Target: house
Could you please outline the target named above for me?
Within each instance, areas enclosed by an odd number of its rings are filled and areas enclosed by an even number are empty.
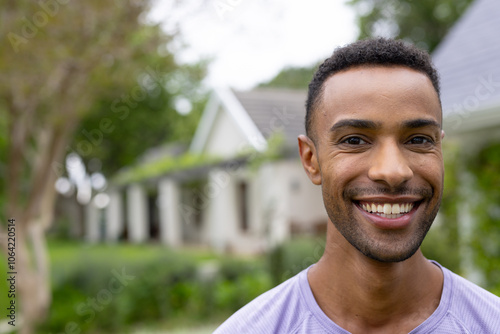
[[[112,188],[108,191],[110,202],[100,223],[96,216],[97,210],[91,207],[87,217],[87,240],[94,241],[102,239],[113,241],[125,238],[132,242],[145,242],[155,238],[166,245],[177,247],[185,245],[206,246],[221,252],[255,253],[264,251],[298,233],[315,233],[326,230],[327,217],[323,204],[320,187],[313,185],[306,175],[300,162],[297,146],[297,136],[304,132],[304,126],[306,91],[259,89],[247,92],[238,92],[218,87],[213,93],[205,109],[189,149],[184,154],[174,153],[168,148],[149,154],[139,167],[143,170],[162,165],[154,173],[137,177],[137,171],[124,171],[116,178]],[[170,164],[161,161],[165,156],[169,157]],[[277,152],[274,157],[270,152]]]
[[[475,0],[439,45],[433,54],[433,60],[440,73],[441,83],[441,93],[445,131],[447,136],[459,142],[461,147],[466,151],[472,152],[487,142],[494,140],[500,140],[500,34],[500,2],[495,0]]]
[[[467,246],[477,232],[478,221],[473,213],[479,203],[488,201],[475,183],[476,176],[464,167],[468,161],[477,161],[479,151],[488,145],[494,143],[500,143],[500,34],[500,2],[496,0],[475,0],[445,37],[433,54],[433,60],[440,73],[441,81],[441,94],[444,120],[445,142],[452,143],[457,147],[459,171],[458,183],[459,191],[467,199],[457,206],[459,211],[457,219],[460,244],[465,246],[460,251],[463,274],[476,283],[483,283],[484,273],[476,268],[476,262]]]
[[[287,239],[295,233],[314,233],[325,229],[327,219],[319,187],[313,186],[306,176],[298,158],[296,141],[297,135],[303,132],[305,91],[257,89],[245,93],[222,88],[215,90],[206,108],[188,152],[194,156],[217,157],[192,163],[179,163],[176,168],[157,169],[153,175],[128,179],[109,190],[110,202],[102,223],[97,222],[96,209],[90,206],[87,223],[87,236],[89,240],[106,239],[110,241],[126,238],[133,242],[144,242],[152,238],[174,247],[185,245],[204,245],[220,251],[251,252],[263,251]],[[444,127],[447,142],[455,143],[459,147],[461,160],[473,159],[479,148],[494,141],[500,142],[500,24],[500,2],[496,0],[475,0],[433,53],[434,62],[440,73]],[[461,237],[466,242],[473,225],[470,203],[464,203],[460,208],[459,222]],[[265,159],[255,166],[253,162],[273,150],[273,141],[280,136],[284,139],[279,159]],[[461,192],[472,193],[468,176],[464,172]]]

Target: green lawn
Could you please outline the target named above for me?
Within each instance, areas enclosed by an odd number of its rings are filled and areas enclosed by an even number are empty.
[[[257,257],[236,257],[224,256],[198,249],[173,250],[158,244],[134,245],[122,243],[114,244],[98,244],[53,240],[48,241],[51,266],[51,277],[53,301],[47,322],[39,329],[39,333],[62,333],[68,324],[73,323],[83,333],[170,333],[179,334],[210,333],[234,312],[254,298],[317,260],[323,249],[324,239],[299,239],[285,245],[280,251]],[[117,283],[117,272],[135,277],[122,286]],[[5,270],[0,273],[0,292],[5,290]],[[216,266],[216,270],[207,276],[201,268],[209,268]],[[3,293],[0,297],[0,307],[6,305],[6,297]],[[5,262],[5,258],[0,257],[0,264]]]
[[[64,332],[63,328],[69,323],[75,323],[82,333],[186,333],[210,333],[237,309],[261,293],[270,288],[271,281],[268,277],[264,257],[251,257],[237,258],[219,255],[199,249],[186,249],[175,251],[159,244],[134,245],[122,243],[114,244],[89,244],[82,242],[50,240],[48,244],[51,264],[53,301],[48,322],[41,328],[39,332]],[[198,269],[204,265],[216,263],[220,269],[220,274],[210,282],[205,282],[198,277]],[[109,284],[117,284],[115,280],[116,274],[123,272],[133,277],[119,293],[109,293]]]

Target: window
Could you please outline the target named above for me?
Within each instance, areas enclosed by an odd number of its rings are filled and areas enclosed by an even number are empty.
[[[247,196],[248,189],[246,182],[240,182],[237,189],[238,195],[240,219],[240,229],[245,232],[249,230],[248,217]]]

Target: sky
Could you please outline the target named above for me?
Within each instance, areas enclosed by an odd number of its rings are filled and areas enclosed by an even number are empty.
[[[352,8],[344,4],[344,0],[192,0],[188,5],[184,4],[179,8],[172,9],[171,0],[158,0],[148,19],[161,22],[166,30],[179,29],[186,45],[185,50],[177,54],[180,62],[192,62],[202,59],[211,59],[208,76],[205,82],[210,86],[227,86],[240,90],[250,89],[257,84],[272,79],[284,66],[308,66],[328,57],[337,46],[344,45],[355,40],[357,35],[354,12]]]

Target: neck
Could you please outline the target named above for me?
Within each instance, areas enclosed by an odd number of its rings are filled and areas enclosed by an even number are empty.
[[[441,269],[427,261],[419,249],[412,257],[404,261],[393,263],[383,263],[366,257],[348,243],[329,222],[325,253],[318,263],[309,270],[308,278],[312,290],[318,304],[327,316],[340,326],[354,333],[361,332],[365,333],[386,332],[409,332],[430,316],[439,304],[442,288],[443,279]]]

